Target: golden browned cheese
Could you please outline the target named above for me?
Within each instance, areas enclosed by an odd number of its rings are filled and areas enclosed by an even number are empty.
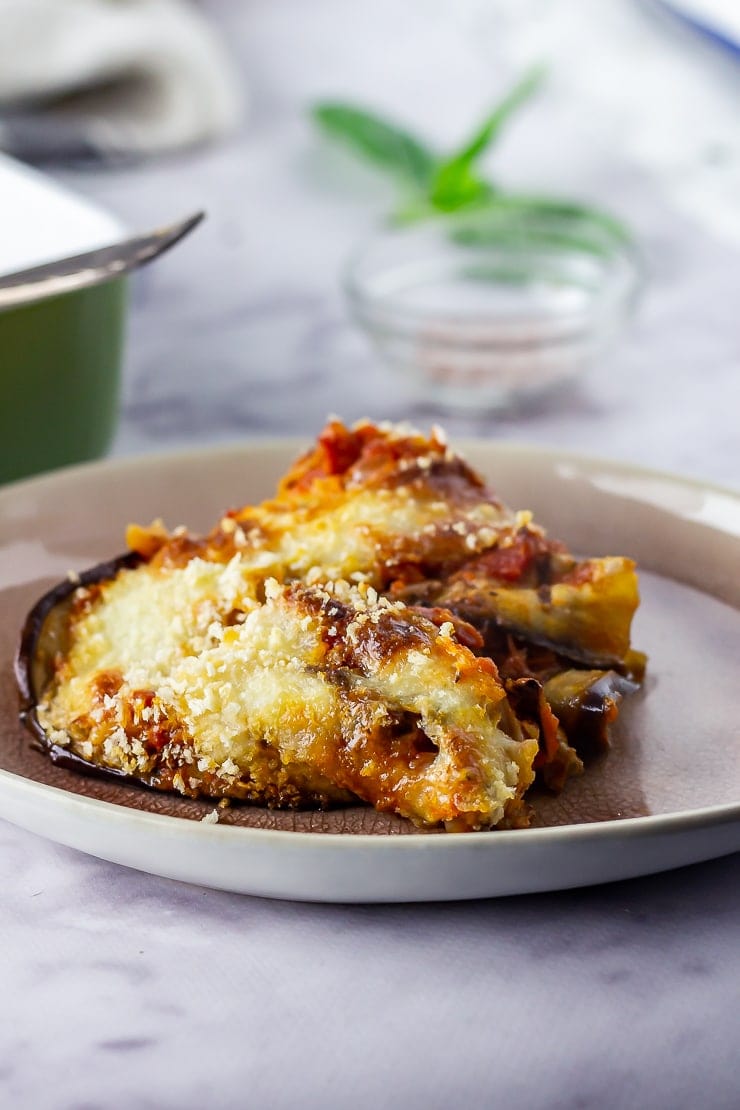
[[[320,582],[337,579],[368,583],[380,592],[418,604],[442,604],[470,614],[476,624],[486,619],[554,648],[565,646],[576,659],[623,666],[630,650],[630,623],[639,600],[634,562],[621,556],[578,562],[560,542],[549,539],[528,511],[510,511],[436,431],[428,438],[400,426],[378,426],[364,422],[350,430],[334,420],[322,433],[315,448],[295,463],[280,484],[277,498],[229,512],[206,538],[196,539],[185,533],[169,536],[159,521],[148,529],[130,528],[129,545],[159,565],[181,566],[194,556],[225,563],[237,555],[251,564],[256,582],[273,576],[280,581]]]
[[[621,693],[639,673],[643,660],[630,648],[630,622],[638,601],[635,565],[623,557],[579,562],[559,543],[549,540],[527,511],[511,512],[436,432],[428,438],[404,427],[333,422],[283,479],[273,500],[228,512],[206,538],[192,537],[181,528],[171,535],[161,524],[130,527],[128,542],[142,563],[78,593],[69,616],[68,645],[37,715],[51,742],[98,766],[115,768],[156,788],[284,806],[324,806],[360,800],[426,825],[468,830],[526,821],[522,799],[537,770],[554,789],[581,768],[581,756],[603,745]]]
[[[372,588],[267,584],[264,603],[244,605],[242,621],[226,624],[212,608],[205,615],[181,581],[186,570],[145,567],[121,572],[75,620],[69,651],[38,716],[49,734],[87,760],[125,771],[155,786],[217,797],[233,797],[284,805],[322,805],[355,798],[426,824],[444,823],[463,829],[487,828],[516,813],[519,799],[530,782],[538,744],[509,737],[499,726],[503,690],[491,662],[457,643],[452,622],[437,623],[399,603],[377,598]],[[136,614],[159,589],[161,595],[176,593],[181,622],[173,627],[173,610],[163,605],[142,636],[139,623],[122,625],[122,616]],[[211,598],[219,599],[221,580],[206,572]]]

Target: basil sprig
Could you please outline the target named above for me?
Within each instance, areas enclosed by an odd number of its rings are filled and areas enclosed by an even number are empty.
[[[313,107],[313,117],[325,133],[349,146],[352,150],[378,166],[393,173],[404,182],[416,187],[423,193],[430,188],[437,170],[438,159],[429,147],[401,127],[365,109],[342,103],[322,102]]]
[[[477,217],[461,226],[454,235],[461,243],[485,245],[524,239],[529,234],[603,254],[614,241],[631,242],[631,234],[613,215],[570,199],[506,191],[481,175],[478,166],[483,155],[495,144],[506,125],[540,88],[545,73],[540,66],[529,70],[510,90],[461,146],[446,156],[402,126],[361,106],[326,100],[313,106],[312,115],[321,130],[367,161],[393,176],[402,189],[402,198],[393,216],[397,222],[406,223],[443,214],[468,211]]]
[[[432,206],[443,211],[453,211],[489,198],[495,190],[490,184],[480,179],[474,172],[474,167],[481,157],[492,145],[509,119],[536,91],[543,79],[543,71],[539,67],[530,71],[498,104],[466,143],[449,157],[441,161],[435,174],[429,198]]]

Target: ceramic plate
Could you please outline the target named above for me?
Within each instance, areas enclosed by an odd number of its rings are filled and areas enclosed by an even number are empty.
[[[17,719],[17,700],[11,665],[18,627],[34,601],[69,570],[80,570],[121,551],[125,523],[163,516],[169,524],[205,530],[229,507],[264,498],[302,444],[282,441],[204,452],[93,464],[20,483],[0,490],[0,814],[10,821],[66,845],[150,873],[237,892],[304,900],[363,902],[475,898],[580,886],[657,872],[740,850],[740,762],[737,751],[737,662],[740,651],[740,496],[699,484],[622,465],[503,445],[475,443],[460,445],[511,505],[532,508],[539,519],[576,551],[629,554],[640,563],[642,604],[634,625],[634,643],[650,654],[648,676],[643,689],[624,703],[610,752],[557,797],[537,796],[532,829],[459,835],[418,832],[408,823],[361,806],[321,813],[284,813],[246,806],[229,808],[216,826],[201,822],[213,805],[156,793],[132,784],[111,784],[59,768],[34,749]]]

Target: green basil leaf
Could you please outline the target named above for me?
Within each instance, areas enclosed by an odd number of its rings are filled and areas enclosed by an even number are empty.
[[[314,119],[327,134],[342,141],[354,150],[376,164],[392,171],[422,189],[427,189],[434,178],[439,160],[434,152],[408,131],[381,117],[364,109],[349,104],[336,102],[323,102],[314,106],[312,112]]]
[[[475,184],[481,184],[472,173],[472,167],[479,157],[494,142],[502,128],[516,110],[532,96],[541,83],[544,73],[543,67],[535,67],[528,72],[500,102],[462,148],[441,164],[437,170],[432,185],[431,197],[435,207],[445,210],[451,210],[467,205],[475,196]]]
[[[452,239],[462,245],[486,247],[498,245],[517,246],[534,245],[567,247],[596,255],[607,256],[612,252],[616,243],[625,244],[633,241],[629,230],[613,216],[598,209],[575,202],[556,198],[498,193],[487,204],[451,229]]]
[[[453,212],[463,208],[476,207],[486,204],[496,191],[494,186],[471,173],[467,172],[441,181],[433,188],[430,198],[433,208],[441,212]]]
[[[561,219],[574,228],[577,224],[584,228],[589,227],[593,233],[602,233],[623,243],[633,242],[633,236],[627,227],[613,215],[600,209],[574,201],[562,198],[528,194],[510,194],[498,193],[495,199],[495,207],[503,214],[519,215],[528,220],[539,219],[546,221]]]
[[[588,229],[580,235],[575,229],[564,231],[560,231],[541,229],[535,234],[521,225],[500,223],[486,229],[469,227],[452,230],[451,238],[462,246],[482,247],[505,247],[511,249],[521,248],[526,254],[534,247],[568,249],[600,257],[608,257],[610,253],[609,248],[601,241],[588,234]],[[541,267],[541,263],[537,262],[534,268]]]

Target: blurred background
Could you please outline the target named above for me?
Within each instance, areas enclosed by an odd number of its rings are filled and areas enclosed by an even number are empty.
[[[627,0],[340,0],[84,0],[0,0],[5,25],[0,72],[0,146],[116,216],[133,233],[205,208],[207,219],[184,243],[136,276],[132,287],[120,419],[112,450],[119,455],[263,435],[314,434],[328,415],[443,422],[451,432],[534,442],[625,458],[737,485],[740,481],[740,81],[740,16],[734,2],[670,5]],[[320,132],[309,113],[318,100],[358,102],[402,123],[441,151],[455,149],[533,63],[547,68],[541,87],[481,159],[480,170],[515,190],[573,198],[609,213],[629,229],[641,256],[641,291],[634,316],[609,351],[566,389],[502,411],[441,409],[429,392],[386,363],[350,317],[339,279],[346,258],[393,210],[397,194],[390,178]]]

